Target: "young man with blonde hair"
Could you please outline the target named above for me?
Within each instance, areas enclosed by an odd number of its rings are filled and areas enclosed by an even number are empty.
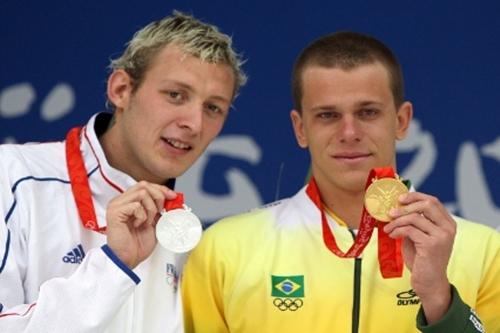
[[[102,113],[94,115],[84,127],[71,129],[63,142],[22,145],[0,145],[0,215],[4,221],[0,225],[0,332],[182,332],[182,312],[177,282],[186,256],[156,246],[155,226],[165,201],[176,198],[173,186],[176,178],[189,168],[221,130],[234,98],[246,79],[241,69],[241,58],[232,48],[230,38],[215,27],[178,12],[150,24],[136,33],[122,56],[112,62],[107,88],[108,103],[114,110],[114,114]]]

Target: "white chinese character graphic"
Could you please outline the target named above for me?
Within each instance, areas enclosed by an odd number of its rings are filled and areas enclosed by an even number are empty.
[[[491,158],[500,163],[500,135],[494,141],[479,148],[477,145],[471,142],[466,142],[461,145],[457,162],[457,175],[456,179],[457,189],[457,199],[460,211],[464,217],[476,220],[500,230],[500,207],[496,205],[491,194],[492,189],[498,189],[498,180],[490,179],[488,180],[482,166],[482,158]]]
[[[203,191],[202,184],[205,169],[209,161],[211,155],[219,155],[231,158],[242,160],[256,166],[260,162],[261,156],[261,152],[260,148],[250,136],[238,135],[225,135],[217,138],[211,143],[205,152],[193,166],[181,177],[178,180],[176,188],[186,193],[186,197],[192,205],[194,212],[199,216],[202,221],[213,221],[227,215],[235,214],[262,205],[262,201],[257,187],[248,175],[241,170],[236,168],[231,168],[225,175],[225,180],[227,181],[230,193],[222,195],[213,194]]]
[[[397,152],[407,152],[416,151],[416,154],[408,166],[399,175],[406,179],[411,179],[413,185],[417,188],[422,185],[427,177],[433,170],[437,157],[437,151],[435,142],[432,133],[422,130],[419,120],[413,119],[406,139],[397,143]]]
[[[32,111],[32,106],[38,97],[35,89],[31,83],[27,82],[22,82],[7,87],[0,91],[0,117],[7,119],[21,117]],[[75,96],[74,89],[67,83],[57,83],[50,91],[41,103],[40,114],[41,119],[46,122],[52,122],[62,118],[68,114],[74,109],[75,103]],[[5,137],[3,143],[12,143],[16,141],[14,137]]]

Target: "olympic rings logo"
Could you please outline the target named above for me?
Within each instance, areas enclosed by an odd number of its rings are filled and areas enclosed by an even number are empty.
[[[279,298],[275,298],[273,301],[273,305],[277,307],[279,310],[284,311],[290,310],[291,311],[297,311],[303,304],[303,300],[299,298],[292,299],[290,298],[284,298],[286,299]]]

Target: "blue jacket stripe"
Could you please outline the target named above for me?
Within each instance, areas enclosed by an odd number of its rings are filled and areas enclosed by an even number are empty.
[[[15,182],[11,190],[12,194],[14,194],[17,188],[20,183],[27,180],[44,181],[56,181],[61,182],[66,184],[70,184],[70,181],[53,177],[42,177],[29,176],[21,178]],[[5,223],[7,223],[17,203],[15,199],[14,200],[14,201],[9,209],[9,210],[5,218]],[[88,173],[87,177],[90,177],[94,172],[98,170],[98,166],[95,167],[95,168]]]
[[[126,274],[133,280],[135,284],[139,284],[140,280],[141,281],[139,277],[124,263],[121,260],[111,249],[107,244],[106,244],[101,247],[101,248],[108,257]]]
[[[69,181],[53,177],[41,177],[27,176],[16,181],[12,187],[11,192],[14,194],[17,188],[20,183],[26,180],[45,181],[56,181],[61,182],[66,184],[70,184]],[[2,273],[6,263],[10,246],[10,230],[8,230],[7,240],[6,243],[4,255],[0,267],[0,273]],[[15,198],[6,215],[4,220],[6,224],[7,224],[17,204],[17,200]],[[86,175],[90,177],[94,172],[98,170],[99,166],[97,166]]]
[[[7,213],[7,214],[4,221],[5,221],[6,225],[7,224],[10,217],[17,203],[17,201],[15,198],[14,201],[11,206],[8,212]]]
[[[7,237],[6,245],[5,248],[5,252],[4,257],[0,266],[0,273],[2,272],[6,264],[7,259],[10,246],[10,230],[8,230]]]

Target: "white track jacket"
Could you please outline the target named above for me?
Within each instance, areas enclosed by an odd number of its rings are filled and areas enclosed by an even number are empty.
[[[150,257],[132,271],[119,260],[106,244],[106,235],[84,228],[80,220],[72,193],[66,163],[64,142],[17,145],[0,145],[0,244],[0,332],[48,332],[52,333],[103,332],[115,333],[142,332],[182,332],[182,310],[178,288],[178,278],[186,256],[171,253],[158,246]],[[131,177],[111,167],[106,160],[96,133],[102,133],[109,123],[110,114],[99,114],[92,117],[82,132],[80,147],[88,176],[99,227],[106,226],[105,214],[106,206],[110,200],[120,194],[116,187],[124,190],[137,183]]]

